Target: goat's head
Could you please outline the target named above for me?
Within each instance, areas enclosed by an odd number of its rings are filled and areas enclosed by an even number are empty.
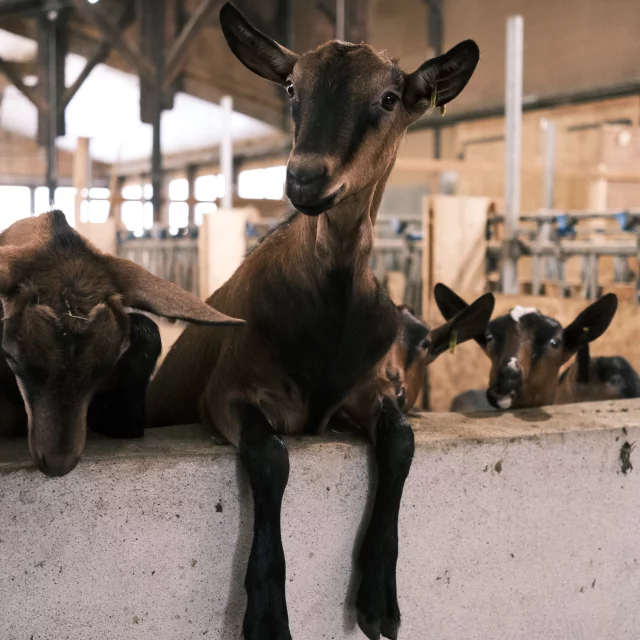
[[[614,317],[617,307],[617,297],[613,294],[607,294],[581,312],[571,324],[564,328],[557,320],[542,314],[535,309],[516,306],[509,313],[491,320],[484,332],[479,332],[474,338],[491,360],[491,369],[487,397],[492,406],[501,409],[530,407],[554,404],[559,370],[580,348],[602,335]],[[452,317],[467,306],[466,302],[445,285],[437,284],[434,292],[436,303],[445,318]]]
[[[394,386],[399,405],[402,410],[408,411],[414,406],[422,387],[426,367],[450,348],[473,338],[487,326],[494,308],[494,296],[489,293],[482,296],[443,325],[432,330],[418,318],[412,308],[406,305],[399,306],[401,320],[398,335],[387,360],[387,378]]]
[[[28,417],[29,445],[34,463],[45,473],[52,476],[62,476],[75,468],[85,444],[87,410],[94,393],[114,369],[118,360],[129,346],[129,321],[125,308],[130,307],[167,317],[207,324],[234,324],[242,322],[223,315],[176,286],[150,274],[135,263],[99,253],[68,225],[63,213],[55,211],[35,218],[29,218],[16,223],[0,236],[0,292],[4,314],[1,333],[4,358],[14,373],[24,401]]]
[[[588,344],[579,349],[576,359],[560,376],[556,398],[556,404],[576,402],[611,400],[640,397],[640,377],[629,362],[621,356],[604,356],[591,358]]]
[[[333,41],[300,56],[283,47],[253,27],[232,4],[226,3],[219,12],[222,30],[232,51],[245,66],[255,73],[284,87],[291,98],[293,148],[288,165],[285,190],[292,203],[301,213],[318,215],[385,176],[393,164],[399,143],[407,127],[430,107],[442,108],[463,90],[474,71],[479,58],[478,46],[471,40],[462,42],[443,55],[428,61],[411,74],[404,74],[394,61],[367,45]]]

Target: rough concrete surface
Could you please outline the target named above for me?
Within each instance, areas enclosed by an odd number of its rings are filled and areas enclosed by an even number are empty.
[[[415,418],[417,450],[401,511],[398,587],[403,619],[400,638],[415,640],[637,640],[640,633],[640,461],[635,470],[633,444],[640,435],[640,401],[571,406],[478,418],[437,413]],[[31,469],[25,441],[0,441],[0,640],[166,640],[239,639],[244,606],[243,577],[249,548],[252,522],[250,491],[232,448],[216,444],[203,426],[149,431],[143,441],[128,442],[92,438],[78,469],[63,479],[50,479]],[[283,536],[288,565],[289,613],[293,640],[363,638],[354,623],[351,561],[369,490],[368,447],[356,437],[290,439],[291,473],[283,510]]]

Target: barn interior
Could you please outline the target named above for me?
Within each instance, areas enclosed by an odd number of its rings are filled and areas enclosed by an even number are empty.
[[[488,291],[495,295],[494,317],[521,305],[568,324],[599,297],[615,292],[619,307],[609,327],[591,346],[592,356],[621,356],[640,372],[640,341],[636,340],[640,283],[640,9],[636,0],[233,0],[253,26],[300,54],[333,39],[373,45],[410,72],[469,37],[478,43],[481,61],[464,91],[444,110],[432,109],[412,124],[403,139],[376,218],[370,267],[396,305],[408,305],[433,328],[444,322],[433,293],[442,282],[469,302]],[[0,0],[0,234],[17,221],[55,209],[100,251],[129,259],[204,300],[230,277],[261,239],[294,211],[284,191],[292,134],[288,93],[247,70],[231,53],[220,27],[221,0]],[[233,449],[203,424],[147,429],[142,439],[120,440],[90,434],[80,465],[62,479],[35,472],[25,439],[0,437],[0,639],[63,640],[292,640],[364,639],[355,609],[358,574],[351,568],[373,506],[376,471],[370,445],[361,436],[330,430],[315,437],[286,437],[292,467],[281,514],[290,636],[265,629],[242,635],[246,598],[243,585],[254,525],[250,481]],[[403,625],[381,635],[420,640],[638,640],[640,488],[635,449],[640,433],[640,404],[632,399],[539,407],[475,415],[450,413],[451,402],[460,392],[486,388],[492,364],[474,340],[458,345],[455,340],[427,370],[410,424],[415,434],[415,452],[400,511],[397,586]],[[186,326],[154,317],[162,335],[163,358]]]
[[[512,295],[567,323],[588,300],[613,290],[621,301],[621,310],[607,334],[594,345],[595,353],[626,352],[633,365],[640,366],[640,353],[627,334],[638,299],[638,232],[640,228],[640,79],[637,62],[640,47],[630,27],[640,19],[632,2],[567,0],[559,4],[508,1],[468,3],[464,0],[266,0],[260,3],[247,0],[237,5],[265,33],[300,53],[333,38],[367,43],[396,55],[403,69],[411,70],[464,38],[473,37],[481,48],[481,61],[470,85],[442,116],[433,112],[419,119],[405,136],[380,209],[372,266],[396,302],[409,304],[433,324],[441,319],[430,298],[434,283],[442,282],[469,297],[491,289],[505,309],[513,304]],[[54,206],[63,210],[71,223],[103,249],[128,257],[204,299],[231,274],[246,251],[290,210],[284,194],[286,163],[290,148],[289,107],[282,89],[257,77],[234,61],[216,20],[220,2],[199,0],[5,0],[0,8],[0,228]],[[422,406],[442,411],[463,387],[482,385],[489,365],[473,345],[462,345],[464,357],[442,359],[432,367]],[[165,343],[169,345],[178,331],[168,327]]]

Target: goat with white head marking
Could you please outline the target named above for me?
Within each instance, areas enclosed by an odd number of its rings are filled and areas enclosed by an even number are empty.
[[[298,213],[277,228],[252,251],[232,277],[209,299],[217,308],[248,320],[242,331],[217,333],[191,326],[179,338],[150,385],[147,399],[151,424],[183,423],[201,419],[214,426],[238,449],[253,491],[255,516],[253,544],[246,575],[247,607],[244,620],[244,637],[248,640],[285,640],[290,638],[285,592],[286,575],[280,525],[281,504],[289,473],[288,453],[278,434],[319,433],[340,410],[362,414],[359,423],[375,443],[379,474],[375,505],[359,558],[362,580],[357,597],[358,623],[369,638],[396,637],[401,619],[396,596],[397,526],[402,492],[414,452],[413,434],[392,393],[385,393],[384,360],[397,334],[399,313],[369,269],[377,211],[404,132],[429,106],[442,107],[460,93],[472,75],[479,57],[477,45],[469,40],[405,75],[393,61],[367,45],[332,41],[300,57],[258,31],[231,5],[226,3],[220,11],[222,30],[233,53],[253,72],[284,87],[291,98],[293,146],[287,167],[286,192]]]
[[[560,376],[555,402],[557,404],[636,398],[640,397],[640,377],[629,362],[621,356],[607,356],[591,357],[588,345],[580,348],[575,361]]]
[[[617,308],[617,297],[613,294],[607,294],[583,310],[569,326],[563,328],[558,321],[534,309],[515,306],[510,313],[492,319],[485,331],[474,338],[490,359],[492,364],[486,398],[493,408],[502,409],[534,407],[554,404],[560,368],[582,347],[601,336],[608,327],[614,316]],[[440,285],[435,292],[435,300],[443,316],[448,318],[467,307],[467,303],[446,286]],[[470,392],[465,392],[465,402],[472,402]],[[461,407],[461,400],[455,399],[453,404]],[[465,406],[469,411],[473,407]]]
[[[141,437],[144,427],[144,397],[148,381],[160,352],[160,337],[156,325],[146,316],[125,311],[129,307],[165,316],[209,324],[226,324],[239,322],[216,311],[174,285],[152,275],[134,263],[100,253],[69,226],[62,211],[55,211],[16,222],[0,235],[0,293],[4,315],[0,332],[3,354],[0,358],[0,434],[15,435],[27,432],[32,458],[40,470],[50,476],[63,476],[75,467],[84,449],[88,422],[92,430],[116,437]]]

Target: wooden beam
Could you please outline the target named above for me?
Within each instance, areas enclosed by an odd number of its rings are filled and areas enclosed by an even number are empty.
[[[154,82],[156,77],[155,65],[145,56],[136,43],[119,28],[104,12],[98,4],[89,5],[85,0],[73,0],[74,6],[83,18],[95,26],[112,46],[118,50],[127,63],[137,70],[141,77],[148,78],[150,82]]]
[[[14,85],[39,111],[47,113],[48,109],[48,106],[37,90],[24,84],[14,65],[0,57],[0,72],[4,74],[12,85]]]
[[[113,45],[109,40],[105,38],[99,44],[92,55],[88,59],[86,64],[76,80],[66,89],[58,107],[59,111],[64,111],[84,82],[96,66],[104,62],[112,50]],[[134,0],[129,0],[117,24],[122,31],[133,21],[135,15],[134,8]]]
[[[176,40],[171,47],[167,55],[166,60],[164,84],[164,89],[168,91],[172,84],[184,67],[189,49],[193,40],[204,25],[214,9],[216,9],[222,4],[222,0],[203,0],[194,12]]]

